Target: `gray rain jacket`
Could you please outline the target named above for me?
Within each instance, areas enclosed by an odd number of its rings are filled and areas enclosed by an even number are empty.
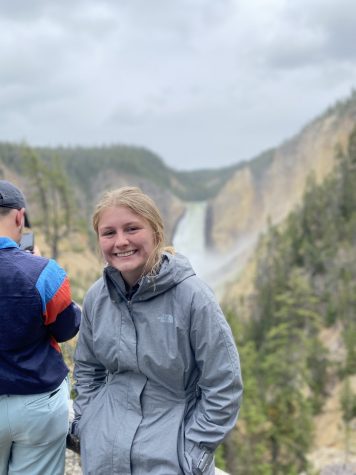
[[[214,450],[236,423],[242,395],[242,383],[238,353],[229,327],[212,291],[195,274],[186,258],[181,255],[165,254],[159,274],[154,277],[145,276],[131,300],[127,300],[123,281],[119,272],[111,267],[104,268],[104,275],[89,290],[83,303],[83,315],[75,357],[75,375],[77,395],[74,405],[76,427],[74,431],[80,438],[82,464],[84,475],[177,475],[200,474],[212,475],[214,471]]]

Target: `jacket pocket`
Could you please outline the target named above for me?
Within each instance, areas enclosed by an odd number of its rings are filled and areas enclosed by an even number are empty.
[[[103,386],[95,396],[90,400],[82,414],[79,420],[76,424],[76,428],[74,433],[80,437],[83,430],[96,413],[100,410],[102,406],[101,402],[103,395],[105,391],[105,386]]]
[[[185,441],[185,459],[187,460],[189,467],[189,474],[196,475],[214,475],[214,453],[207,449],[203,448],[187,439]]]

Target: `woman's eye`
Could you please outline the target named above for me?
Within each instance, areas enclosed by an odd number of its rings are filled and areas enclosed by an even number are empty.
[[[129,227],[128,229],[127,227],[127,232],[129,232],[129,233],[137,231],[139,229],[136,227]]]
[[[101,235],[101,236],[105,237],[114,235],[114,231],[104,231],[106,232],[102,232]]]

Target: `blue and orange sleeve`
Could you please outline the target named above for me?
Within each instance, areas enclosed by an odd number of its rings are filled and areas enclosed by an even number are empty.
[[[79,329],[81,313],[80,308],[72,301],[69,280],[64,270],[53,260],[49,260],[48,264],[44,268],[37,281],[36,287],[41,297],[43,318],[46,326],[56,341],[60,342],[65,341],[75,336]]]

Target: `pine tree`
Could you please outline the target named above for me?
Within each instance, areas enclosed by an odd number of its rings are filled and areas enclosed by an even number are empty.
[[[72,193],[68,177],[61,163],[59,156],[55,154],[50,156],[48,162],[40,158],[36,152],[28,147],[23,147],[24,170],[33,184],[33,199],[38,202],[40,210],[39,218],[37,224],[42,227],[47,244],[50,246],[52,258],[57,259],[59,254],[59,244],[62,238],[66,237],[70,234],[72,227],[73,201]]]

